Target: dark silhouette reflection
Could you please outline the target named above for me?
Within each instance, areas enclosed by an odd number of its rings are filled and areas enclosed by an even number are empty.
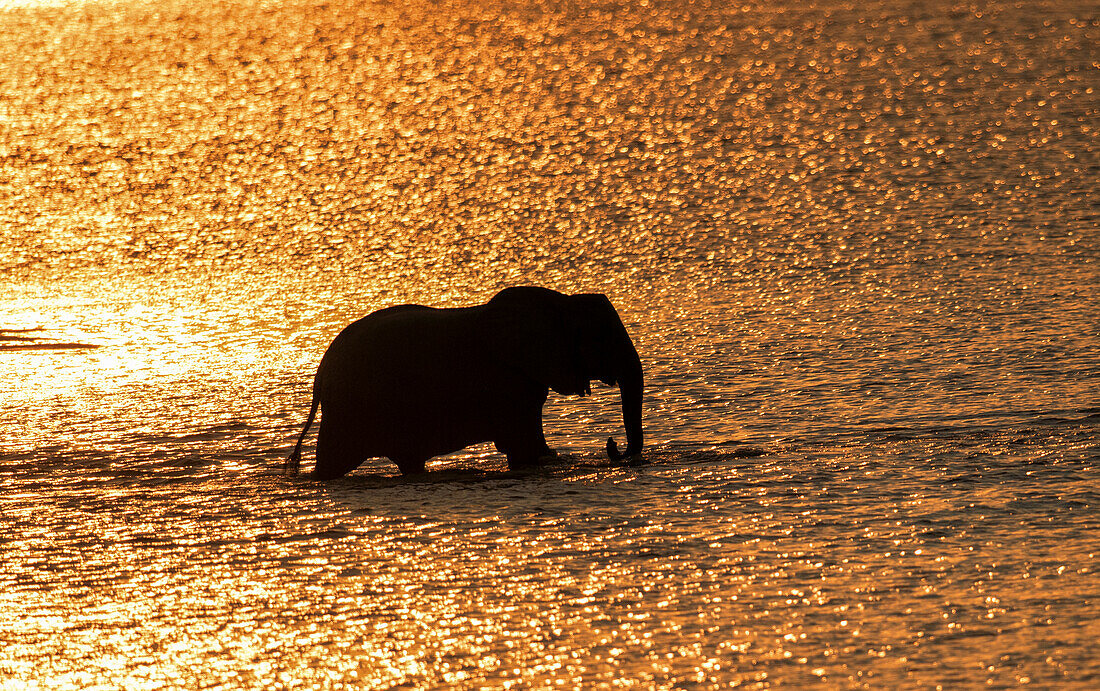
[[[369,470],[324,480],[324,487],[367,488],[381,488],[451,484],[468,485],[483,483],[490,484],[568,477],[593,472],[643,467],[653,462],[649,452],[645,457],[640,455],[614,460],[602,456],[553,453],[540,459],[537,464],[516,469],[507,468],[496,461],[488,461],[482,456],[458,460],[452,459],[444,460],[418,473],[395,475],[386,471],[384,464],[379,463]],[[657,457],[663,456],[658,450],[651,454]],[[313,475],[309,479],[318,479]]]
[[[542,467],[536,467],[513,471],[509,470],[505,471],[488,470],[469,467],[431,469],[420,473],[403,475],[392,475],[380,473],[358,473],[354,475],[347,475],[327,482],[325,486],[333,488],[341,487],[351,489],[377,489],[415,485],[423,486],[455,484],[462,485],[503,482],[534,477],[543,477],[547,474]]]
[[[592,378],[619,387],[628,444],[625,456],[634,456],[642,450],[642,370],[638,354],[611,302],[602,294],[566,295],[540,287],[514,287],[503,290],[483,306],[443,309],[406,305],[382,309],[346,327],[329,346],[317,371],[308,420],[286,465],[295,471],[300,464],[301,446],[319,406],[322,412],[316,455],[316,478],[329,479],[349,473],[367,458],[385,456],[396,462],[403,475],[422,473],[427,459],[490,440],[506,456],[510,470],[529,468],[552,454],[542,432],[542,408],[550,388],[561,394],[587,396]],[[622,458],[613,440],[608,441],[608,455],[615,460]]]
[[[86,349],[97,348],[97,345],[72,342],[57,342],[49,341],[45,336],[29,335],[44,332],[43,328],[33,328],[31,329],[0,329],[0,350],[46,350],[69,349]]]
[[[312,491],[347,511],[412,521],[431,516],[433,521],[446,515],[448,521],[468,519],[478,520],[546,514],[559,516],[568,514],[578,500],[590,505],[601,505],[600,493],[606,491],[604,480],[614,476],[632,487],[641,487],[648,476],[641,466],[640,455],[628,465],[620,461],[612,461],[602,454],[562,454],[535,466],[518,470],[508,470],[502,459],[481,455],[465,458],[447,458],[431,463],[425,472],[411,475],[387,474],[388,463],[382,459],[369,460],[355,473],[327,481],[312,481],[305,485],[294,483],[294,492]],[[656,450],[657,462],[667,461]],[[651,462],[651,453],[646,453],[646,463]],[[623,506],[624,511],[634,511],[633,507]]]

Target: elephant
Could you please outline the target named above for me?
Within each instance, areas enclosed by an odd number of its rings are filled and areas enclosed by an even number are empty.
[[[611,437],[606,444],[607,455],[616,461],[639,454],[643,444],[642,416],[643,374],[639,355],[611,301],[603,294],[565,294],[542,287],[520,286],[504,289],[483,305],[455,308],[402,305],[378,310],[342,329],[324,353],[314,378],[310,411],[285,468],[296,473],[301,462],[301,447],[319,406],[322,414],[316,447],[315,479],[326,480],[344,476],[370,457],[386,457],[395,462],[403,475],[422,473],[427,459],[483,442],[493,442],[512,470],[536,466],[542,458],[553,456],[542,431],[542,410],[550,388],[562,395],[588,396],[593,378],[611,386],[618,384],[627,442],[624,455]]]

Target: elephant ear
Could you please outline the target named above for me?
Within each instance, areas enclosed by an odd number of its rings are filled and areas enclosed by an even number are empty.
[[[552,290],[536,287],[513,287],[501,291],[486,306],[486,327],[489,348],[501,364],[542,385],[548,386],[558,393],[584,395],[589,392],[588,380],[583,374],[583,368],[578,347],[578,329],[570,312],[567,296]]]
[[[629,341],[618,315],[608,298],[602,294],[576,294],[569,297],[576,335],[577,350],[583,371],[589,379],[595,378],[610,386],[615,383],[616,358],[623,350],[623,340]]]

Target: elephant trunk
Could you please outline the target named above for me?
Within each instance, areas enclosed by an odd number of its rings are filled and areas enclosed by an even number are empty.
[[[614,440],[609,438],[607,448],[608,455],[613,460],[618,460],[625,456],[629,457],[637,454],[641,451],[643,444],[643,435],[641,417],[642,412],[643,380],[641,364],[636,351],[631,347],[631,359],[616,378],[619,385],[624,424],[627,440],[627,448],[624,454],[620,454]]]

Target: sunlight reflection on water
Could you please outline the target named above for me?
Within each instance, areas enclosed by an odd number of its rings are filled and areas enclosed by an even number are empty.
[[[0,350],[0,479],[0,687],[323,686],[686,685],[1096,685],[1096,425],[1100,390],[1097,89],[1095,11],[1078,3],[737,5],[707,2],[378,4],[299,0],[283,3],[73,3],[24,9],[0,4],[0,227],[0,347],[29,332],[35,345],[97,344],[98,348]],[[609,294],[646,364],[648,452],[639,467],[611,467],[597,450],[620,426],[615,391],[599,387],[591,400],[550,399],[545,414],[548,441],[567,455],[534,473],[512,474],[488,444],[431,462],[426,477],[405,481],[383,458],[328,486],[276,475],[307,407],[309,383],[322,351],[342,325],[388,304],[469,305],[517,283]]]

